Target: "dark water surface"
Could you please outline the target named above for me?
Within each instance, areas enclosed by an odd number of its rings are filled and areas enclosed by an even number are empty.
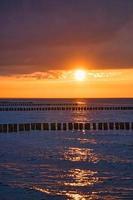
[[[121,200],[126,199],[133,199],[133,131],[91,131],[87,132],[83,131],[67,132],[58,131],[40,132],[20,133],[0,134],[0,200],[43,200],[48,199],[63,200],[100,200],[105,199],[113,200],[117,199]],[[20,122],[21,121],[25,122],[33,120],[36,121],[69,121],[115,121],[133,121],[133,111],[57,111],[48,111],[24,112],[0,112],[0,123]],[[91,100],[91,104],[117,104],[121,105],[126,104],[133,104],[133,100],[123,100],[109,100],[103,99],[105,100]],[[78,100],[80,103],[90,104],[90,100]],[[77,101],[77,100],[69,100],[70,102]],[[59,100],[63,102],[68,100]],[[47,100],[40,100],[45,102]]]

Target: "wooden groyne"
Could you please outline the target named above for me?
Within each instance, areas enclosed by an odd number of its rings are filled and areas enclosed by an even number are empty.
[[[10,124],[0,124],[0,133],[24,132],[37,131],[84,131],[82,130],[89,131],[95,130],[99,131],[116,130],[133,130],[133,122],[100,122],[94,123],[96,122],[88,123],[79,123],[75,122],[61,123],[57,123],[51,122],[53,123],[22,123],[16,124],[18,123]]]
[[[89,107],[85,106],[25,106],[17,107],[19,106],[13,107],[14,106],[7,107],[9,106],[1,107],[0,105],[0,112],[9,111],[100,111],[104,110],[108,111],[115,110],[133,110],[133,106],[100,106],[102,107],[93,106]]]
[[[3,102],[5,103],[0,103],[0,107],[7,106],[11,107],[12,106],[74,106],[83,105],[85,104],[71,103],[41,103],[27,102]]]

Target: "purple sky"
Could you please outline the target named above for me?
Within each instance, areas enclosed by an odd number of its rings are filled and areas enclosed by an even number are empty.
[[[73,63],[79,60],[85,61],[87,67],[89,68],[90,62],[96,69],[121,68],[133,68],[133,0],[0,0],[0,75],[31,73],[39,71],[44,71],[57,69],[57,70],[70,68],[68,63]]]

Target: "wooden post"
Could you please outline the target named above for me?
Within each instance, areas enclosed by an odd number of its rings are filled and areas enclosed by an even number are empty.
[[[67,129],[67,124],[65,123],[63,123],[63,130],[66,131]]]
[[[12,132],[17,132],[18,130],[18,125],[16,124],[13,125],[14,131]]]
[[[41,123],[36,123],[36,130],[40,130],[41,132]]]
[[[47,130],[48,132],[49,128],[49,123],[43,123],[43,130]]]
[[[90,130],[90,123],[85,123],[85,130]]]
[[[125,122],[125,129],[128,130],[130,129],[130,123],[129,122]]]
[[[91,124],[93,125],[93,130],[96,130],[97,129],[96,124],[96,123]]]
[[[57,129],[58,131],[62,130],[62,124],[61,123],[57,123]]]
[[[132,121],[131,125],[132,131],[133,129],[133,123]]]
[[[78,130],[79,128],[78,123],[74,123],[74,130]]]
[[[3,126],[4,125],[0,124],[0,133],[4,132],[3,131]]]
[[[125,127],[123,122],[120,122],[120,129],[123,130],[125,129]]]
[[[84,123],[79,123],[79,130],[83,130],[84,129],[83,124]]]
[[[103,128],[104,130],[108,130],[108,124],[107,123],[103,123]]]
[[[14,128],[13,124],[8,124],[8,132],[14,132]]]
[[[20,133],[22,131],[24,131],[24,124],[19,124],[19,129]]]
[[[51,123],[50,126],[51,127],[50,130],[55,131],[56,129],[56,123]]]
[[[30,124],[24,124],[25,130],[26,131],[30,131]]]
[[[68,123],[68,130],[73,130],[73,124],[72,123]]]
[[[36,124],[34,123],[31,124],[31,129],[32,131],[36,130]]]
[[[7,133],[8,130],[7,125],[8,124],[3,124],[2,127],[2,132]],[[0,132],[1,132],[1,131],[0,130]]]
[[[119,130],[120,126],[119,128],[119,123],[116,122],[115,125],[115,129],[118,130]]]
[[[102,123],[98,123],[98,130],[103,130],[103,124]]]
[[[114,123],[110,122],[109,124],[109,128],[110,130],[114,130]]]

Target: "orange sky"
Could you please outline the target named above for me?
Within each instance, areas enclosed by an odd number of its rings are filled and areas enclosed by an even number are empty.
[[[86,98],[101,97],[99,98],[106,97],[133,97],[133,69],[126,69],[120,70],[85,70],[86,76],[85,80],[81,81],[76,81],[74,75],[75,71],[71,70],[67,71],[61,70],[57,70],[45,72],[38,72],[31,74],[27,74],[8,76],[1,76],[0,79],[1,84],[0,87],[0,97],[4,98],[11,97],[17,97],[30,98],[34,97],[39,98]]]

